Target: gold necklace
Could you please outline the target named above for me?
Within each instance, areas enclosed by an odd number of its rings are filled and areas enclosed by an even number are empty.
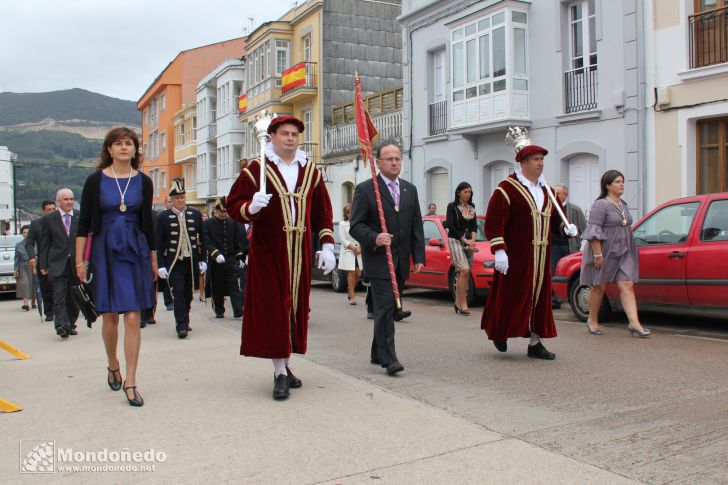
[[[607,197],[608,200],[611,204],[614,207],[621,217],[621,222],[623,226],[627,226],[626,208],[623,204],[620,198],[620,203],[618,204],[611,199],[611,197]]]
[[[120,202],[119,209],[122,213],[126,212],[127,208],[125,201],[125,195],[129,187],[131,178],[131,172],[132,170],[130,166],[129,178],[128,176],[127,181],[124,191],[122,192],[117,176],[114,169],[113,164],[111,166],[112,173],[114,177],[118,190],[120,194]]]

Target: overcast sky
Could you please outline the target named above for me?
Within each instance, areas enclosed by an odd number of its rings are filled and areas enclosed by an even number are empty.
[[[250,32],[252,16],[254,28],[264,22],[278,18],[295,4],[292,0],[127,0],[120,2],[104,0],[0,0],[0,92],[44,92],[78,87],[117,98],[136,101],[161,71],[180,51],[242,36],[246,27]]]

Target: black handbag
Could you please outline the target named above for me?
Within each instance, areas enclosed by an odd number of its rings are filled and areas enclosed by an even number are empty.
[[[79,285],[71,285],[71,297],[83,315],[87,322],[87,327],[92,329],[92,323],[95,322],[100,315],[97,311],[93,300],[92,295],[87,286],[93,277],[93,275],[89,275],[87,282],[79,282]],[[89,262],[93,238],[93,234],[89,234],[87,238],[84,250],[84,260]]]
[[[92,328],[92,323],[95,322],[100,315],[97,311],[90,292],[86,284],[81,282],[80,284],[71,286],[71,296],[86,320],[88,328]]]

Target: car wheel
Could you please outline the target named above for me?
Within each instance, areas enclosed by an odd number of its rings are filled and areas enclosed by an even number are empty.
[[[467,296],[467,302],[468,306],[474,305],[476,300],[476,294],[474,285],[474,281],[471,274],[469,277],[469,282]],[[457,282],[457,272],[453,270],[450,272],[449,283],[449,288],[452,300],[455,301],[456,290]]]
[[[576,279],[572,283],[569,288],[569,302],[571,305],[573,313],[580,321],[585,322],[587,321],[589,314],[589,298],[592,286],[581,284],[577,275]],[[610,311],[610,307],[605,295],[600,308],[598,317],[600,322],[604,321],[609,317]]]
[[[341,271],[337,268],[334,268],[331,273],[331,279],[332,287],[335,291],[340,293],[346,291],[347,284],[346,277],[347,276],[346,271]]]

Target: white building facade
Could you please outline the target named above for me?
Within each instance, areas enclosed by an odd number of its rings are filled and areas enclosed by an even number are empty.
[[[504,141],[507,126],[526,126],[534,143],[549,149],[544,174],[552,185],[563,183],[570,187],[570,200],[587,210],[599,193],[599,178],[606,169],[619,169],[626,177],[625,201],[640,215],[646,208],[643,186],[645,178],[644,141],[645,93],[641,2],[636,1],[576,0],[531,1],[527,0],[455,0],[449,1],[405,0],[400,20],[403,30],[404,99],[402,132],[406,162],[402,174],[418,186],[422,206],[434,201],[442,214],[458,183],[468,181],[473,187],[477,211],[484,214],[490,196],[499,182],[515,168],[514,152]]]
[[[10,228],[14,232],[14,214],[15,210],[14,199],[14,178],[13,174],[16,155],[5,146],[0,146],[0,228],[3,232]]]
[[[208,200],[208,206],[213,204],[215,198],[228,194],[240,171],[240,162],[246,152],[246,136],[244,124],[238,119],[238,99],[240,94],[245,92],[245,69],[243,61],[236,59],[227,59],[199,82],[197,88],[197,196]]]

